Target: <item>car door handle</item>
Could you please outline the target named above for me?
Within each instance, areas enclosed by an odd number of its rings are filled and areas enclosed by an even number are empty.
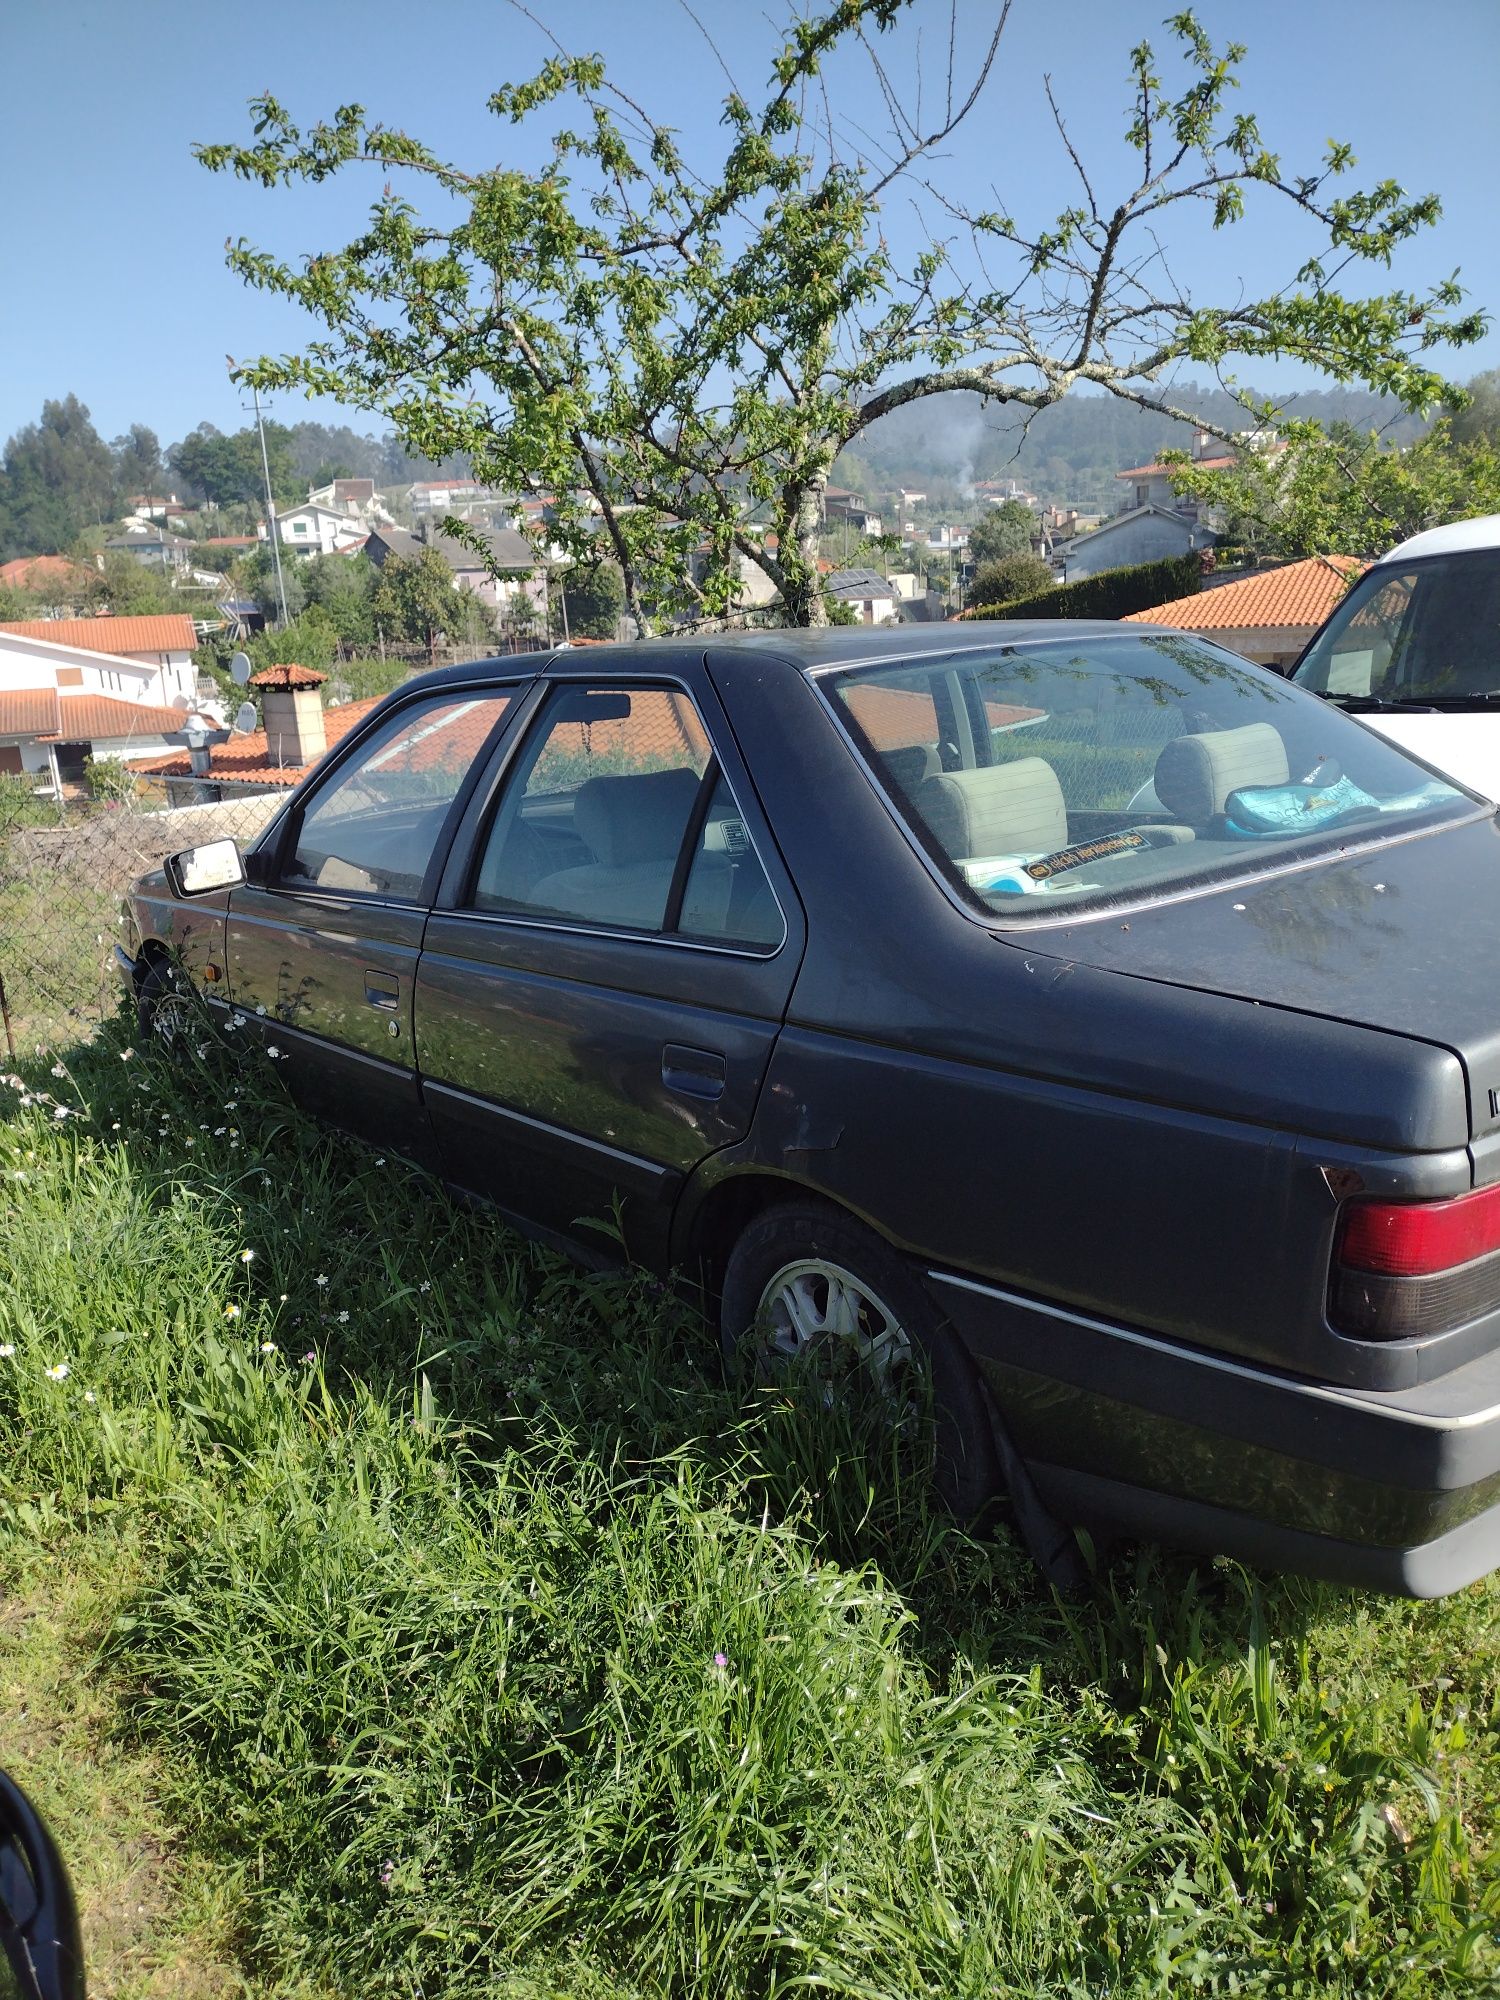
[[[676,1093],[713,1102],[722,1096],[727,1080],[727,1061],[722,1053],[688,1046],[667,1044],[663,1050],[661,1077],[665,1086]]]
[[[393,977],[367,968],[363,977],[366,1002],[374,1007],[385,1010],[395,1010],[399,1004],[399,982]]]

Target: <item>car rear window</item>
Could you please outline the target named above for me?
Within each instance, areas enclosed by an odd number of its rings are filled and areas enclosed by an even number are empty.
[[[1477,802],[1369,730],[1267,671],[1192,637],[1124,632],[979,646],[934,658],[834,671],[818,679],[880,784],[947,880],[972,904],[1016,918],[1078,911],[1262,868],[1466,816]]]

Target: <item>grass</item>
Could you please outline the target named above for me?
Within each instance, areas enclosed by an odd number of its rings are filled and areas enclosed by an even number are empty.
[[[977,1541],[934,1512],[878,1432],[724,1380],[712,1336],[685,1305],[637,1275],[584,1276],[521,1244],[402,1165],[310,1128],[279,1096],[272,1067],[225,1037],[175,1072],[114,1029],[0,1094],[0,1427],[0,1672],[25,1675],[45,1729],[0,1734],[0,1752],[58,1817],[107,1968],[100,1992],[164,1992],[196,1965],[212,1991],[658,2000],[658,1996],[1350,1995],[1500,1992],[1500,1688],[1493,1581],[1439,1605],[1412,1605],[1133,1550],[1104,1565],[1087,1601],[1053,1600],[1007,1537]],[[147,1881],[136,1929],[110,1918],[133,1879]]]

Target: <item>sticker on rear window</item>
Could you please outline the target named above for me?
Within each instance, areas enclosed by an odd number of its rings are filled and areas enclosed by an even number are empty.
[[[1150,842],[1139,832],[1122,832],[1064,848],[1025,865],[1025,872],[1035,881],[1044,881],[1056,875],[1120,853],[1149,846]]]

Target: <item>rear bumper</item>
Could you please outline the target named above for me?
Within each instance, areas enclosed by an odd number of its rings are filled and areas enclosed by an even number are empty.
[[[1441,1596],[1500,1566],[1500,1352],[1488,1354],[1429,1383],[1397,1391],[1354,1390],[1319,1384],[1121,1327],[951,1274],[929,1272],[934,1296],[966,1341],[1045,1500],[1064,1518],[1402,1594]]]

